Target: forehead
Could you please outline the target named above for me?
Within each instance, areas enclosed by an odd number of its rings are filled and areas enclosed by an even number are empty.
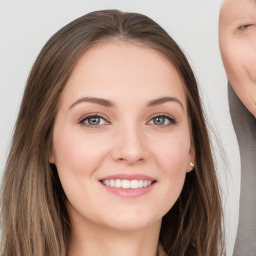
[[[222,21],[222,23],[233,23],[239,21],[237,20],[241,20],[249,18],[256,18],[256,0],[224,0],[220,11],[220,21]]]
[[[109,97],[113,97],[113,90],[117,96],[125,93],[134,94],[135,99],[138,94],[145,95],[152,97],[157,93],[157,95],[170,93],[172,91],[185,97],[182,79],[174,67],[167,58],[157,51],[144,45],[124,42],[106,42],[100,43],[85,52],[76,65],[64,90],[75,95],[92,93],[98,96]]]

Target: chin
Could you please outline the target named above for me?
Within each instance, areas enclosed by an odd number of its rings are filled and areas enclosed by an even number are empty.
[[[131,214],[125,214],[121,216],[113,215],[111,219],[113,220],[109,221],[109,219],[106,224],[110,227],[109,228],[115,229],[118,230],[140,230],[145,229],[157,224],[157,223],[161,223],[162,218],[157,218],[143,215]]]
[[[152,226],[156,223],[146,222],[141,220],[137,221],[129,220],[131,221],[124,221],[124,220],[117,223],[112,223],[111,226],[108,227],[115,230],[125,231],[129,231],[144,230],[151,227]]]
[[[254,103],[254,101],[250,99],[249,99],[245,102],[243,102],[243,103],[249,112],[256,118],[256,103]]]
[[[256,103],[255,106],[252,113],[252,110],[251,112],[255,119],[256,117]]]

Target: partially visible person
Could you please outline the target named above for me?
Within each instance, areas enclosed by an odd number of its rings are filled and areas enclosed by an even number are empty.
[[[220,45],[224,66],[226,70],[228,78],[235,92],[241,101],[254,117],[256,117],[256,0],[225,0],[222,6],[220,14]]]
[[[225,0],[222,5],[220,13],[219,26],[219,38],[220,48],[224,65],[228,79],[228,89],[230,112],[232,120],[237,137],[240,151],[241,161],[241,186],[240,199],[239,222],[234,251],[234,256],[256,256],[256,159],[256,67],[256,0]]]

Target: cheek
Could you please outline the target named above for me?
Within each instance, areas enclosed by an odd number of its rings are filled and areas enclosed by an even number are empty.
[[[95,200],[91,192],[97,183],[95,183],[95,178],[96,172],[102,163],[107,151],[107,148],[102,145],[102,137],[100,136],[86,135],[82,132],[72,129],[58,129],[58,133],[54,133],[53,146],[55,161],[61,183],[69,202],[75,209],[81,209],[78,211],[84,211],[81,207],[81,202],[90,202],[91,205],[97,204],[97,200]]]
[[[155,200],[159,200],[159,210],[161,207],[161,213],[163,217],[166,213],[170,210],[177,200],[183,188],[187,170],[187,165],[190,160],[190,156],[189,152],[190,148],[190,141],[181,136],[176,136],[176,137],[162,142],[164,143],[159,144],[157,152],[155,152],[159,169],[161,169],[160,183],[161,185],[161,195]]]
[[[248,61],[243,64],[246,65],[245,68],[248,74],[249,78],[252,82],[256,83],[256,47],[253,52],[251,49],[251,53],[247,60]]]
[[[179,188],[183,184],[189,161],[190,161],[190,140],[189,135],[185,136],[181,134],[180,135],[176,135],[166,139],[159,142],[154,153],[155,158],[162,175],[167,182],[172,183],[172,186],[176,187],[176,184]]]
[[[221,43],[221,49],[223,61],[228,77],[231,83],[236,84],[240,84],[241,87],[245,83],[251,81],[256,81],[255,69],[256,67],[256,42],[252,43],[249,39],[245,39],[238,41],[234,38],[233,40],[227,40]]]
[[[232,53],[236,58],[232,61],[236,63],[230,63],[231,65],[239,67],[240,68],[236,70],[238,74],[237,75],[238,79],[243,79],[241,82],[245,84],[251,83],[256,81],[256,77],[255,73],[256,67],[256,46],[248,45],[249,44],[245,44],[241,46],[241,50],[236,53]],[[243,86],[243,84],[240,85]]]
[[[84,151],[87,150],[86,147],[77,140],[73,138],[72,139],[66,136],[62,136],[62,140],[57,138],[54,142],[54,148],[53,146],[54,152],[55,160],[58,171],[66,170],[66,171],[79,173],[83,170],[84,162],[86,162],[86,155]]]
[[[236,40],[238,39],[230,35],[230,32],[224,31],[223,30],[221,34],[220,32],[220,48],[223,62],[229,81],[233,83],[238,81],[236,79],[240,77],[240,73],[243,69],[241,63],[241,56],[243,59],[243,52],[244,48],[241,42]]]
[[[222,55],[223,61],[228,78],[231,81],[229,82],[234,82],[231,80],[237,80],[237,77],[241,76],[239,75],[242,70],[241,60],[238,59],[242,58],[239,56],[241,55],[233,45],[231,45],[228,48],[226,44],[224,48],[222,51]]]
[[[55,159],[55,163],[57,167],[59,173],[62,172],[68,173],[74,175],[82,175],[92,173],[100,162],[101,158],[104,156],[107,149],[103,147],[101,139],[96,136],[89,136],[95,139],[90,139],[82,132],[72,132],[67,129],[61,131],[59,128],[59,133],[54,135],[53,146],[53,150]]]

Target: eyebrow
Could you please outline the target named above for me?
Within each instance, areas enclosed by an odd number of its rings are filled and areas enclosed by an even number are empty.
[[[146,105],[149,107],[150,107],[166,103],[167,102],[174,102],[179,104],[183,111],[184,111],[184,107],[181,101],[178,99],[174,97],[162,97],[151,101]]]
[[[100,105],[107,107],[114,107],[114,103],[106,99],[93,97],[83,97],[74,102],[69,108],[70,109],[79,104],[85,102],[87,102]],[[151,101],[145,106],[150,107],[151,107],[169,102],[174,102],[179,104],[183,111],[184,109],[184,107],[180,100],[174,97],[161,97]]]
[[[83,102],[87,102],[96,104],[101,105],[107,107],[112,107],[115,105],[110,101],[105,99],[93,97],[84,97],[82,98],[81,98],[74,102],[69,108],[70,109],[74,107],[76,105]]]

